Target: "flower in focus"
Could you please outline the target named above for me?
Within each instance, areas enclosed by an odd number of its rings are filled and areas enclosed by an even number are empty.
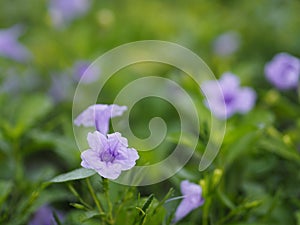
[[[94,133],[89,133],[87,138],[90,149],[89,149],[81,153],[82,162],[81,163],[82,167],[95,170],[100,175],[105,178],[114,179],[118,178],[122,171],[131,169],[135,165],[135,161],[139,158],[139,156],[136,150],[132,148],[128,148],[128,143],[126,138],[122,137],[120,133],[116,132],[116,133],[109,134],[106,136],[96,130]]]
[[[22,34],[22,27],[21,27],[17,25],[7,29],[0,29],[0,56],[15,60],[20,62],[24,62],[28,60],[31,56],[30,52],[20,43],[18,41],[19,36]]]
[[[57,225],[57,224],[54,219],[53,213],[54,209],[47,205],[43,205],[45,206],[40,207],[35,213],[32,219],[30,220],[29,225]],[[57,215],[60,220],[63,218],[62,214],[58,212],[56,212]]]
[[[265,69],[265,74],[267,79],[275,86],[279,89],[284,90],[295,88],[298,86],[299,79],[300,73],[300,60],[297,58],[293,56],[286,53],[280,53],[276,55],[275,55],[273,59],[268,63],[266,64]]]
[[[86,13],[90,7],[90,0],[50,0],[49,11],[52,22],[55,27],[62,27],[69,23],[74,19],[79,17]]]
[[[174,222],[176,222],[180,220],[193,210],[199,207],[204,204],[204,200],[202,197],[202,190],[201,186],[190,182],[186,180],[185,180],[180,183],[181,192],[183,195],[183,199],[177,208],[175,213],[175,217]]]
[[[79,82],[79,81],[85,83],[91,83],[97,80],[99,76],[101,71],[100,70],[97,66],[93,66],[89,68],[90,64],[89,62],[85,61],[77,61],[74,65],[73,69],[74,79]]]
[[[230,117],[236,113],[242,113],[242,114],[246,113],[252,109],[255,103],[256,97],[256,93],[252,88],[246,87],[240,87],[240,81],[238,77],[231,73],[228,72],[223,74],[219,81],[206,81],[201,85],[201,89],[206,97],[205,104],[211,111],[215,116],[221,119],[225,119]]]
[[[229,32],[227,32],[219,36],[214,40],[213,45],[213,49],[214,53],[220,56],[225,56],[233,54],[235,52],[239,49],[240,45],[240,36],[237,32],[231,31]]]
[[[82,125],[86,127],[91,127],[95,126],[98,132],[99,131],[104,135],[108,133],[109,127],[109,119],[118,116],[122,116],[123,112],[127,110],[127,106],[121,106],[113,104],[113,105],[100,104],[96,104],[91,106],[90,106],[79,115],[74,121],[75,125],[79,126]]]

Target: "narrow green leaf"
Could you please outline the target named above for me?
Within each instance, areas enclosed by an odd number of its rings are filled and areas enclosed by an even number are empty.
[[[154,196],[152,193],[148,198],[146,202],[144,204],[142,208],[142,211],[146,212],[153,200]]]
[[[4,202],[10,192],[12,187],[12,183],[11,181],[1,180],[0,183],[0,205]]]
[[[14,135],[17,136],[21,135],[25,130],[37,123],[39,119],[45,116],[53,107],[53,103],[50,98],[44,95],[36,95],[25,98],[20,107],[17,115],[16,116],[16,126],[14,131]]]
[[[57,183],[64,182],[68,181],[81,179],[89,177],[95,174],[96,172],[93,170],[88,169],[84,168],[80,168],[75,170],[74,170],[67,173],[62,174],[57,176],[50,180],[50,182]]]
[[[164,197],[154,209],[153,212],[154,215],[158,209],[173,195],[174,191],[173,187],[172,189],[171,187],[170,189],[166,195]]]

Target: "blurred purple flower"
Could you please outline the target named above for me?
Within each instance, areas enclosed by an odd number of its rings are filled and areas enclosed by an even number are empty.
[[[20,62],[24,62],[28,60],[31,56],[30,52],[20,43],[18,41],[19,36],[22,34],[22,27],[18,25],[16,25],[12,27],[7,29],[0,29],[0,56],[12,59]]]
[[[90,0],[50,0],[49,11],[52,22],[55,27],[63,27],[69,23],[74,19],[79,17],[86,13],[90,7]]]
[[[55,210],[51,207],[47,205],[43,205],[45,206],[40,207],[35,213],[32,219],[30,220],[29,225],[57,225],[54,218],[53,213]],[[63,217],[61,213],[60,212],[56,212],[57,215],[60,220],[62,220]]]
[[[118,116],[122,116],[123,112],[127,110],[127,106],[119,106],[114,104],[112,105],[100,104],[96,104],[91,106],[90,106],[79,115],[74,121],[75,125],[79,126],[82,125],[86,127],[91,127],[95,126],[97,131],[99,131],[103,134],[106,135],[109,129],[109,119]]]
[[[273,59],[268,63],[265,66],[265,70],[266,78],[275,86],[279,89],[284,90],[295,88],[298,86],[299,79],[300,73],[300,60],[297,58],[287,53],[280,53],[276,55],[275,55]]]
[[[85,61],[78,61],[74,64],[73,69],[73,76],[76,81],[86,83],[91,83],[97,80],[99,77],[101,71],[99,70],[101,69],[96,66],[93,66],[89,68],[90,64],[89,62]]]
[[[116,133],[109,134],[106,136],[97,131],[93,132],[94,133],[89,133],[87,138],[90,149],[82,152],[81,156],[82,160],[81,165],[86,168],[95,170],[100,175],[103,177],[108,178],[113,180],[119,177],[122,171],[130,169],[135,166],[135,162],[139,157],[139,156],[136,150],[132,148],[128,148],[128,143],[126,138],[122,137],[120,133],[116,132]]]
[[[228,72],[223,74],[219,81],[206,81],[201,85],[201,89],[206,97],[205,104],[211,111],[215,116],[221,119],[225,119],[230,117],[236,113],[242,113],[242,114],[246,113],[252,109],[255,103],[256,97],[256,93],[252,88],[246,87],[240,88],[240,81],[238,77],[231,73]]]
[[[183,199],[177,208],[175,214],[174,222],[176,222],[180,220],[193,210],[199,207],[204,204],[204,200],[202,197],[202,190],[201,186],[190,182],[186,180],[185,180],[180,183],[181,190],[182,195],[183,193]]]
[[[214,40],[213,45],[213,49],[214,53],[220,56],[225,56],[230,55],[237,51],[239,49],[240,45],[240,36],[237,32],[231,31],[229,31],[219,36]]]
[[[53,99],[55,102],[59,102],[67,100],[70,100],[73,94],[72,80],[65,74],[59,74],[61,75],[56,74],[51,76],[51,85],[49,90],[49,94]]]

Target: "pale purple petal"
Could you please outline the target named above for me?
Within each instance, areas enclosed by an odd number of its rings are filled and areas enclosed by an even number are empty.
[[[95,132],[93,133],[89,132],[87,137],[88,143],[90,147],[92,150],[97,152],[100,153],[105,149],[108,147],[107,139],[106,138],[103,134],[99,132]]]
[[[126,138],[122,137],[120,133],[118,132],[114,132],[116,133],[110,134],[107,135],[108,139],[108,142],[111,149],[113,150],[124,147],[128,147],[128,142]]]
[[[117,179],[120,175],[122,171],[122,166],[120,164],[112,163],[107,163],[106,166],[100,169],[96,169],[97,173],[103,177],[113,180]]]
[[[220,79],[220,83],[223,89],[225,90],[229,90],[236,89],[238,88],[240,84],[240,80],[237,76],[232,73],[228,72],[224,73]]]
[[[106,167],[106,163],[100,160],[99,159],[99,153],[90,149],[87,150],[81,153],[81,157],[83,162],[81,165],[86,168],[91,169],[93,169],[97,171],[102,169]]]
[[[181,191],[181,192],[183,195],[198,194],[200,197],[202,194],[202,190],[201,186],[190,182],[186,180],[185,180],[183,181],[182,181],[180,185]]]
[[[185,217],[188,214],[193,210],[197,208],[199,206],[191,205],[188,199],[184,199],[184,201],[183,199],[177,208],[175,213],[175,217],[174,221],[178,221]]]
[[[256,98],[256,94],[254,90],[251,88],[245,87],[240,90],[239,96],[237,100],[236,107],[237,111],[241,113],[246,113],[252,109],[255,103]]]
[[[91,127],[95,126],[95,122],[96,112],[99,111],[105,111],[103,110],[107,109],[108,105],[102,104],[98,104],[90,106],[79,115],[78,116],[74,121],[75,125],[79,126],[82,125],[86,127]]]
[[[114,104],[109,106],[110,108],[111,117],[115,117],[120,116],[127,110],[127,106],[121,106]]]
[[[119,155],[117,156],[116,157],[116,163],[120,164],[122,168],[122,170],[126,170],[130,169],[135,166],[137,158],[138,160],[139,158],[139,156],[136,150],[132,148],[124,148],[119,151]]]
[[[270,62],[266,64],[265,69],[266,78],[276,87],[279,89],[284,90],[295,88],[298,86],[299,79],[300,75],[300,63],[299,59],[293,56],[286,53],[278,53]]]

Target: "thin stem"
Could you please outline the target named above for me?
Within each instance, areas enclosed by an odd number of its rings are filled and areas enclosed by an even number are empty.
[[[108,216],[109,222],[110,224],[114,224],[114,222],[112,214],[112,204],[110,200],[108,190],[109,190],[108,183],[108,179],[104,178],[102,178],[103,182],[103,188],[105,196],[108,206]]]
[[[208,225],[209,215],[209,210],[211,203],[211,197],[207,197],[205,201],[206,201],[203,208],[203,212],[202,223],[204,225]]]
[[[96,196],[96,195],[89,179],[90,178],[86,178],[86,183],[87,181],[88,188],[93,199],[98,209],[100,214],[103,214],[104,212],[104,211],[97,197]]]

